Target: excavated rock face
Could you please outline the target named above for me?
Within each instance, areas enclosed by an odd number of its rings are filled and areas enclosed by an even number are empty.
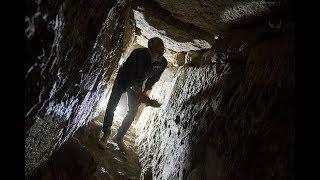
[[[203,30],[198,27],[188,23],[183,22],[173,17],[170,12],[164,9],[157,3],[153,1],[137,0],[133,9],[134,14],[134,18],[136,22],[136,43],[141,46],[147,47],[148,38],[149,39],[156,36],[161,38],[163,41],[167,51],[165,52],[164,57],[168,60],[170,64],[177,66],[182,65],[181,59],[185,59],[181,55],[185,54],[190,51],[197,51],[211,48],[211,44],[214,40],[214,37],[209,33]]]
[[[177,70],[175,78],[165,75],[160,81],[167,84],[158,87],[151,92],[152,96],[160,100],[163,104],[160,109],[150,108],[145,109],[139,119],[141,127],[139,137],[137,141],[143,169],[141,177],[145,179],[152,177],[156,179],[287,179],[293,179],[294,119],[294,76],[293,39],[293,26],[289,23],[285,23],[280,30],[272,30],[265,26],[237,29],[228,32],[228,38],[223,38],[209,51],[202,56],[202,60],[207,58],[217,60],[219,56],[224,63],[218,63],[187,65]]]
[[[207,32],[202,30],[199,28],[190,24],[182,22],[176,19],[166,10],[153,1],[142,1],[134,10],[134,17],[136,21],[136,26],[140,31],[141,35],[138,37],[137,42],[145,46],[147,45],[147,39],[156,36],[161,38],[164,42],[166,48],[176,52],[205,49],[209,49],[211,46],[209,42],[213,41],[213,37]]]
[[[185,0],[174,1],[170,0],[154,0],[165,9],[171,12],[174,17],[184,22],[192,24],[203,29],[210,33],[215,34],[219,34],[224,30],[225,30],[231,25],[238,22],[245,23],[257,20],[261,17],[268,15],[270,13],[270,9],[274,6],[276,1],[254,0],[191,0],[193,1]]]
[[[25,178],[29,180],[49,180],[64,179],[95,180],[94,175],[97,170],[97,163],[94,158],[93,154],[85,147],[81,145],[77,139],[72,138],[66,142],[61,148],[52,155],[50,157],[46,163],[28,176]]]
[[[25,169],[26,175],[42,162],[80,127],[92,119],[96,107],[111,75],[118,66],[118,61],[127,47],[131,43],[134,27],[133,14],[127,1],[89,0],[66,0],[64,1],[38,1],[28,3],[28,12],[26,16],[26,49],[28,53],[25,63],[25,78],[26,82],[25,99],[26,134],[25,141]]]
[[[117,69],[133,48],[145,46],[149,37],[158,36],[163,39],[167,50],[164,56],[171,62],[160,79],[154,86],[150,96],[159,100],[162,104],[160,109],[145,107],[139,119],[140,129],[137,141],[142,169],[141,179],[148,179],[293,179],[294,97],[293,25],[285,19],[268,21],[273,8],[278,6],[276,2],[260,0],[256,1],[230,0],[207,1],[203,0],[180,1],[156,0],[151,2],[135,0],[131,9],[131,2],[124,0],[68,0],[51,1],[28,3],[25,34],[26,40],[25,79],[26,80],[25,101],[26,136],[25,141],[25,173],[29,174],[43,162],[81,127],[87,123],[105,107],[105,100],[112,84],[109,80],[113,78]],[[91,171],[87,171],[82,177],[90,176]],[[90,153],[84,152],[90,160]]]

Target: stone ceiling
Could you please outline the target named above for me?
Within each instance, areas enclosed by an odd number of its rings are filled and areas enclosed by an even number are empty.
[[[156,0],[152,1],[140,0],[134,5],[133,12],[136,25],[136,29],[135,33],[136,37],[136,45],[147,47],[147,40],[156,36],[163,39],[167,51],[164,56],[170,61],[173,62],[179,54],[191,51],[197,51],[211,48],[218,36],[232,25],[240,21],[243,23],[248,23],[264,16],[270,12],[272,7],[276,3],[271,1],[259,0],[254,1],[252,0],[247,1],[241,0],[192,0],[194,1],[184,0],[175,1],[169,0]]]
[[[228,28],[228,26],[234,23],[241,21],[241,23],[244,23],[255,20],[260,17],[269,13],[274,5],[276,4],[275,1],[261,0],[191,0],[154,0],[161,6],[165,9],[169,11],[175,18],[183,22],[192,24],[212,34],[218,34],[222,31]]]

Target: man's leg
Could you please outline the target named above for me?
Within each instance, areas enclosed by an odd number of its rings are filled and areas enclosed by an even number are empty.
[[[122,140],[127,131],[131,125],[138,110],[139,104],[139,99],[137,95],[132,89],[128,89],[127,91],[128,107],[129,109],[126,116],[122,122],[122,123],[118,130],[116,137],[117,140]]]
[[[103,135],[101,139],[99,140],[99,144],[103,147],[105,147],[106,144],[109,136],[111,132],[111,128],[113,120],[114,112],[123,93],[124,92],[122,87],[121,87],[117,81],[116,80],[113,86],[107,106],[104,118],[103,127],[102,132],[103,130]]]

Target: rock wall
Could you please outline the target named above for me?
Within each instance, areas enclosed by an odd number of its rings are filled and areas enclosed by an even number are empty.
[[[211,47],[209,43],[212,41],[213,37],[207,32],[197,27],[187,23],[182,22],[174,18],[169,12],[153,1],[143,1],[135,6],[138,6],[134,8],[134,17],[136,21],[136,25],[141,35],[137,37],[137,42],[145,47],[147,44],[147,40],[155,36],[160,37],[163,41],[166,48],[176,52],[188,51],[193,50],[208,49]]]
[[[224,31],[228,29],[231,25],[238,22],[245,23],[256,21],[269,15],[272,9],[279,4],[280,1],[252,0],[191,0],[193,1],[185,0],[176,1],[166,0],[154,0],[165,9],[169,11],[175,18],[187,23],[194,25],[212,34],[219,34]]]
[[[26,57],[25,62],[25,122],[26,126],[25,147],[25,171],[27,175],[43,162],[81,127],[99,113],[109,91],[114,73],[134,46],[146,44],[148,38],[155,35],[162,37],[169,48],[165,55],[174,66],[167,69],[151,93],[151,97],[159,99],[163,105],[160,109],[145,107],[139,119],[141,128],[137,142],[142,165],[141,179],[293,179],[294,97],[293,25],[285,18],[280,20],[276,18],[269,21],[270,10],[281,5],[271,1],[247,1],[239,0],[221,1],[183,0],[179,1],[157,0],[151,3],[141,2],[132,9],[130,0],[55,0],[27,2],[25,22]],[[259,24],[264,19],[269,19],[263,25]]]
[[[28,3],[26,18],[26,43],[25,78],[26,82],[25,99],[26,103],[25,108],[26,125],[25,148],[25,173],[28,174],[40,164],[47,159],[50,154],[58,148],[81,126],[91,120],[98,102],[101,98],[111,75],[118,66],[118,62],[128,46],[132,43],[132,37],[134,29],[133,15],[129,1],[87,0],[67,0],[63,1],[37,1]]]
[[[200,60],[211,59],[213,63],[194,63],[190,65],[186,65],[177,71],[174,78],[161,81],[172,83],[160,87],[154,88],[151,94],[162,102],[166,102],[160,109],[146,108],[142,113],[139,120],[141,128],[137,142],[142,165],[142,179],[242,179],[293,179],[294,175],[293,160],[294,138],[294,73],[293,42],[293,27],[292,23],[287,23],[275,32],[264,26],[230,30],[228,38],[221,38],[209,52],[205,53]]]
[[[27,176],[24,178],[27,180],[52,180],[63,179],[68,180],[66,179],[88,180],[92,180],[96,179],[95,174],[98,168],[98,163],[95,161],[93,153],[89,151],[87,147],[83,146],[78,140],[74,138],[70,138],[67,142],[64,143],[62,147],[61,147],[51,155],[45,163]]]

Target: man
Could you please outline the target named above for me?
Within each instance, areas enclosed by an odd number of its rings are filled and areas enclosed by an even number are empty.
[[[107,141],[111,132],[111,128],[114,114],[116,108],[122,94],[126,92],[127,93],[128,105],[129,109],[126,116],[118,130],[117,134],[115,138],[118,142],[122,142],[123,138],[130,126],[137,112],[140,102],[144,103],[148,106],[158,107],[161,105],[155,100],[150,100],[146,94],[159,79],[167,65],[167,60],[163,56],[165,50],[163,42],[159,37],[153,37],[148,42],[148,48],[139,48],[132,51],[132,52],[125,62],[119,70],[113,86],[105,114],[102,130],[103,134],[102,138],[98,141],[100,146],[105,149]],[[144,90],[143,87],[143,82],[144,84]]]

